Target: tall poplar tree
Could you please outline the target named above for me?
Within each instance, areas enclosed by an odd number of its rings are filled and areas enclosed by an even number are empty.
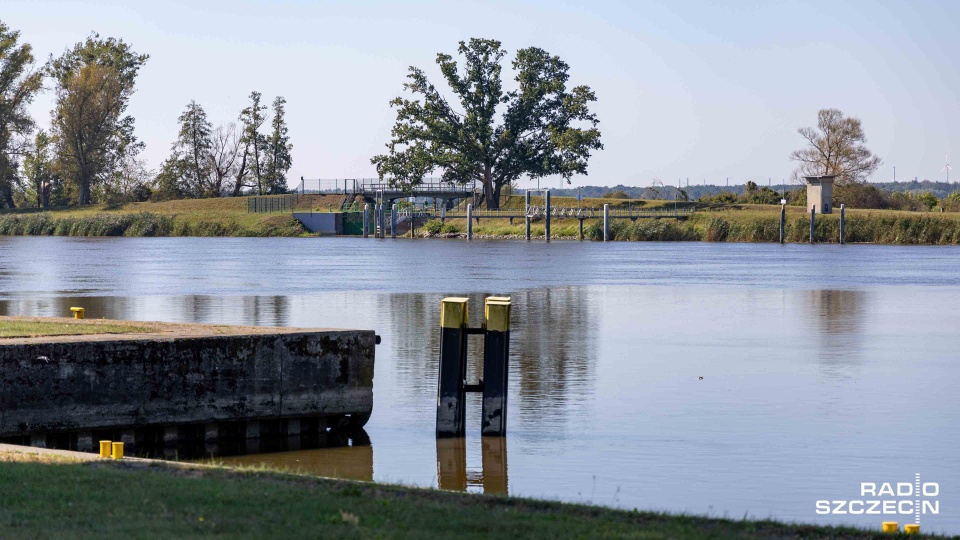
[[[283,97],[279,96],[272,102],[273,114],[271,121],[271,132],[267,139],[266,180],[267,192],[271,194],[283,193],[287,191],[286,175],[292,165],[291,151],[292,147],[285,119],[285,107],[286,101]]]
[[[239,118],[242,130],[241,143],[247,150],[245,157],[250,159],[249,167],[253,174],[256,185],[258,195],[263,195],[265,191],[264,187],[263,162],[267,146],[266,137],[259,131],[266,120],[264,113],[267,109],[267,105],[261,105],[261,92],[253,91],[250,95],[250,105],[242,110]],[[243,165],[247,165],[245,158]]]

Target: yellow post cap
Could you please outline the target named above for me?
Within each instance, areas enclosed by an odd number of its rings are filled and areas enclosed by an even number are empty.
[[[84,315],[85,309],[81,307],[71,307],[70,310],[74,314],[74,318],[79,319],[83,319]]]
[[[124,451],[124,443],[120,442],[112,442],[112,452],[111,459],[122,459]]]
[[[487,331],[493,331],[505,332],[510,330],[510,320],[511,302],[509,297],[489,297],[485,298],[484,321]]]
[[[907,534],[919,534],[920,530],[920,525],[918,524],[905,524],[904,528],[904,532]]]
[[[108,440],[100,440],[100,450],[99,455],[103,458],[109,458],[111,454],[111,447],[112,441]]]
[[[898,522],[890,522],[886,521],[882,523],[882,531],[885,533],[895,533],[899,531]]]
[[[469,299],[465,297],[448,297],[441,300],[441,328],[461,328],[467,325],[468,315],[467,303]]]

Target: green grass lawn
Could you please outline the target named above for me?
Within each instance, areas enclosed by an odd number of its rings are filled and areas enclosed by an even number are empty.
[[[150,332],[149,328],[139,326],[119,324],[87,324],[80,322],[75,323],[8,320],[0,320],[0,338],[12,338],[58,336],[93,334],[116,334]]]
[[[471,495],[377,484],[331,480],[261,471],[181,467],[101,461],[82,463],[60,458],[34,458],[0,453],[0,536],[8,538],[172,538],[217,536],[233,538],[608,538],[689,539],[717,538],[848,539],[890,538],[875,531],[783,524],[767,521],[738,521],[624,511],[523,499]]]

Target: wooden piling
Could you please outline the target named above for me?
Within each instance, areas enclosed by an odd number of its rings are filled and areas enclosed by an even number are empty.
[[[583,218],[579,218],[579,240],[584,240],[583,225]]]

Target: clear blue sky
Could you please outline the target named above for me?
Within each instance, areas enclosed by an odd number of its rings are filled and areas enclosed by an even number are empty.
[[[944,156],[956,163],[952,179],[960,179],[960,1],[764,2],[627,2],[265,1],[84,1],[4,0],[0,17],[32,44],[41,61],[94,32],[123,39],[152,57],[142,71],[129,111],[137,118],[137,134],[146,144],[145,158],[153,169],[166,157],[177,130],[176,119],[191,98],[203,105],[214,123],[234,121],[251,90],[286,97],[294,154],[290,178],[374,177],[370,156],[382,152],[394,117],[387,101],[400,94],[408,65],[424,67],[440,85],[435,59],[436,52],[455,52],[458,41],[474,37],[498,38],[509,51],[538,45],[570,63],[573,82],[594,88],[605,149],[592,158],[589,177],[577,177],[573,184],[648,185],[655,176],[670,184],[680,178],[717,183],[786,178],[793,169],[787,155],[801,144],[796,128],[814,124],[818,108],[833,107],[863,119],[869,147],[886,161],[874,180],[890,180],[896,165],[898,178],[943,179]],[[32,108],[43,125],[48,124],[52,98],[48,92]]]

